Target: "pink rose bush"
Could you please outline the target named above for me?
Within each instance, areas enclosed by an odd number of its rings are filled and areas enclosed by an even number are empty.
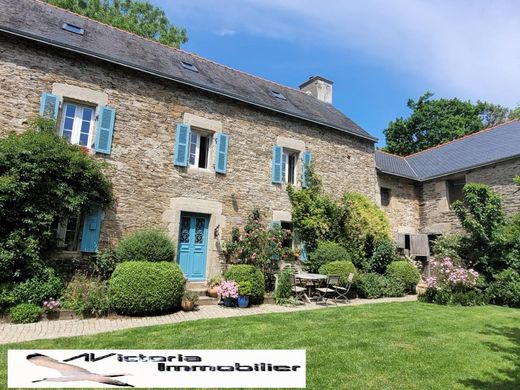
[[[52,299],[54,298],[49,298],[49,300],[44,301],[42,307],[43,305],[43,309],[47,312],[51,312],[59,308],[60,304],[61,303],[57,300]]]
[[[221,283],[217,289],[217,293],[224,299],[229,298],[235,299],[238,298],[239,294],[239,288],[238,284],[234,281],[225,281]]]
[[[437,289],[441,288],[460,289],[471,289],[476,287],[479,273],[472,269],[466,269],[463,267],[454,264],[451,258],[447,257],[441,260],[431,259],[430,262],[432,276],[426,279],[426,282],[429,288]]]
[[[430,260],[431,272],[431,276],[425,280],[428,287],[425,293],[419,295],[419,300],[444,305],[452,305],[473,306],[487,303],[485,295],[478,286],[479,273],[470,268],[468,269],[455,264],[451,258],[446,257],[441,260],[434,259]]]

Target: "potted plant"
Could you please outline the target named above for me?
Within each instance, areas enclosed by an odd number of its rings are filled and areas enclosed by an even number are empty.
[[[247,308],[249,305],[249,298],[251,294],[252,290],[252,283],[249,281],[243,281],[239,283],[238,295],[239,293],[238,300],[238,306],[241,308]]]
[[[234,281],[223,281],[219,286],[217,290],[222,299],[224,306],[229,307],[235,306],[235,301],[238,297],[238,284]]]
[[[59,319],[59,313],[58,309],[60,305],[60,304],[59,300],[54,300],[53,298],[49,298],[49,299],[43,302],[43,309],[46,316],[48,320],[52,320]]]
[[[218,275],[211,278],[208,283],[207,295],[211,297],[215,298],[219,295],[218,294],[217,290],[219,285],[221,284],[223,280],[222,276]]]
[[[181,302],[181,306],[184,312],[185,311],[192,311],[198,301],[199,297],[197,292],[189,290],[187,290],[184,294]]]

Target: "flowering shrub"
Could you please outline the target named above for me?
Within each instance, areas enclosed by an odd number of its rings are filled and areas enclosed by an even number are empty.
[[[51,312],[59,308],[60,304],[59,300],[54,300],[53,298],[49,298],[49,299],[43,302],[43,308],[45,312]]]
[[[239,295],[239,291],[238,293],[239,288],[238,284],[234,281],[225,281],[221,283],[217,289],[217,293],[224,299],[227,298],[231,298],[236,299]]]
[[[426,293],[418,297],[422,301],[446,305],[454,305],[471,306],[485,304],[486,300],[484,295],[477,287],[479,273],[472,269],[466,269],[461,266],[455,265],[450,257],[446,257],[442,260],[438,260],[434,259],[430,260],[432,276],[426,279],[428,287]]]
[[[233,263],[244,264],[253,264],[265,271],[271,271],[275,266],[278,260],[288,255],[283,250],[282,243],[287,234],[287,232],[275,226],[269,227],[263,222],[261,213],[258,209],[253,209],[248,216],[248,222],[244,227],[242,233],[238,227],[232,228],[231,239],[224,244],[225,253],[229,261]]]
[[[432,276],[427,278],[426,282],[429,288],[440,289],[438,288],[463,289],[471,289],[476,287],[479,273],[472,269],[466,269],[461,266],[458,266],[454,264],[451,258],[446,257],[442,260],[437,260],[434,258],[430,260]]]

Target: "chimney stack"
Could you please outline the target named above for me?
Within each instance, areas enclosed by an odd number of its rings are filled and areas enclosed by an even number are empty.
[[[313,96],[319,100],[327,103],[332,104],[332,88],[333,82],[324,78],[320,76],[312,76],[305,82],[299,86],[300,90],[304,92]]]

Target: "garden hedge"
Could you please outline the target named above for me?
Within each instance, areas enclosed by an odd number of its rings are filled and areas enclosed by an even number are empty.
[[[17,324],[38,322],[42,313],[42,309],[34,304],[28,303],[23,303],[13,307],[10,311],[10,318],[12,322]]]
[[[415,287],[419,282],[421,278],[420,273],[414,265],[407,261],[393,261],[387,268],[386,274],[391,277],[398,279],[403,283],[408,291],[413,292]]]
[[[308,271],[313,273],[318,272],[321,266],[328,263],[335,261],[346,261],[350,260],[350,256],[348,251],[343,247],[335,242],[331,241],[320,241],[317,246],[316,250],[309,255],[309,261],[307,261],[305,265]]]
[[[184,276],[180,268],[176,263],[170,262],[129,261],[119,264],[114,271],[109,281],[109,293],[111,308],[119,313],[133,315],[171,311],[179,307],[185,288],[185,281]]]
[[[353,273],[355,277],[357,274],[357,270],[351,261],[336,261],[325,264],[319,268],[319,273],[325,275],[340,275],[340,283],[339,281],[340,286],[346,286],[348,282],[348,277],[350,273]],[[356,279],[354,276],[354,280]]]
[[[123,238],[114,249],[116,257],[119,262],[130,261],[148,261],[153,262],[170,261],[174,261],[176,252],[175,245],[166,232],[156,229],[143,229],[135,232]]]
[[[368,298],[391,297],[400,297],[405,295],[405,287],[401,280],[388,276],[372,273],[360,274],[357,284],[358,293],[361,297]]]
[[[263,302],[265,291],[265,281],[263,273],[259,269],[252,265],[241,264],[239,265],[234,265],[230,266],[228,270],[224,274],[224,278],[227,280],[232,280],[238,283],[245,281],[251,282],[252,286],[252,292],[250,298],[250,302],[253,304],[259,304]]]

